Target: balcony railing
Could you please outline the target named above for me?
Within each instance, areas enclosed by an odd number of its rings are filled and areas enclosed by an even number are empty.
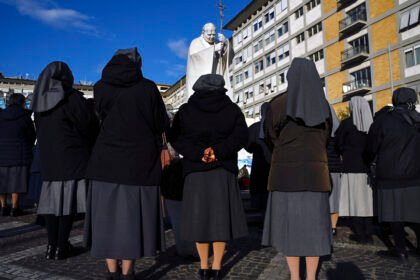
[[[341,54],[341,60],[343,64],[346,63],[351,62],[357,59],[361,59],[366,58],[369,56],[369,47],[366,45],[359,45],[361,46],[353,47],[352,47],[343,51]]]
[[[358,79],[360,80],[356,80],[348,82],[343,84],[343,93],[346,94],[351,94],[362,93],[370,91],[372,86],[372,83],[370,79]]]
[[[367,10],[361,10],[356,13],[348,16],[343,19],[344,20],[339,21],[339,28],[342,33],[351,29],[352,29],[366,25],[367,18],[366,11]]]

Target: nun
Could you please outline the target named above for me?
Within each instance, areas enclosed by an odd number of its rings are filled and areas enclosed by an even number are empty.
[[[405,261],[408,257],[405,241],[404,223],[410,223],[417,236],[417,249],[419,253],[420,211],[420,114],[416,112],[417,94],[413,89],[403,87],[394,91],[392,99],[393,108],[388,108],[379,118],[375,118],[374,122],[369,131],[368,137],[367,154],[370,161],[376,161],[376,181],[375,185],[377,197],[378,218],[379,222],[389,222],[394,239],[394,246],[391,250],[378,252],[379,256]]]
[[[162,135],[169,127],[169,119],[160,93],[155,83],[143,77],[141,69],[142,63],[137,48],[118,50],[102,71],[102,78],[94,85],[94,105],[101,122],[100,129],[88,166],[87,175],[91,182],[88,198],[88,208],[85,221],[85,245],[91,247],[91,256],[106,260],[108,270],[106,279],[135,279],[134,266],[135,260],[143,257],[154,256],[159,251],[165,251],[165,245],[162,213],[160,205],[160,195],[161,169],[160,154],[162,146]],[[118,264],[121,260],[121,272]]]
[[[326,147],[330,133],[330,109],[324,94],[322,83],[314,63],[308,59],[300,58],[294,58],[287,74],[288,86],[287,92],[277,97],[271,101],[266,120],[267,138],[273,148],[273,153],[268,184],[269,195],[262,241],[263,245],[272,246],[286,256],[292,280],[299,279],[299,257],[306,257],[306,279],[315,280],[319,260],[319,256],[329,255],[331,250],[331,229],[329,203],[330,182]]]
[[[341,157],[337,148],[335,134],[340,124],[339,120],[333,107],[330,105],[331,116],[332,124],[331,136],[328,142],[327,150],[328,160],[328,165],[330,174],[331,184],[331,192],[329,197],[331,218],[332,232],[333,236],[337,236],[337,225],[339,217],[339,209],[341,181],[342,164]]]
[[[182,239],[195,242],[200,259],[200,266],[199,275],[201,279],[222,279],[222,260],[226,245],[226,242],[247,235],[247,225],[237,180],[238,169],[237,162],[237,152],[247,144],[248,132],[244,116],[238,106],[232,102],[226,94],[225,81],[221,75],[209,74],[201,76],[193,86],[194,93],[186,104],[182,105],[175,117],[172,125],[170,141],[177,152],[183,155],[183,171],[185,179],[184,187],[181,231]],[[213,262],[210,269],[208,263],[209,249],[210,243],[213,248]]]
[[[350,112],[350,117],[342,121],[336,133],[337,146],[343,160],[342,174],[340,191],[339,206],[339,216],[352,217],[354,234],[350,235],[350,239],[359,243],[372,243],[372,233],[373,201],[372,189],[368,181],[369,164],[366,158],[365,153],[367,142],[367,133],[373,121],[372,113],[369,104],[363,97],[356,96],[351,98],[349,106]]]
[[[268,194],[267,189],[271,158],[271,152],[265,141],[265,135],[264,124],[266,117],[266,113],[270,103],[263,103],[261,106],[261,120],[253,124],[249,127],[249,137],[246,150],[253,155],[250,179],[250,183],[251,207],[262,213],[263,218],[265,212]]]
[[[85,173],[87,162],[89,158],[89,141],[88,136],[93,117],[87,106],[86,101],[82,93],[72,88],[74,80],[72,72],[66,63],[59,61],[55,61],[46,66],[38,78],[34,91],[34,99],[31,107],[35,114],[35,122],[37,130],[37,145],[39,149],[40,165],[42,172],[42,186],[37,214],[44,216],[48,237],[48,244],[45,258],[50,259],[61,260],[70,256],[73,252],[72,246],[68,241],[75,213],[85,213],[86,204],[87,183],[85,179]]]
[[[35,130],[30,111],[24,109],[25,97],[21,94],[13,94],[9,97],[8,106],[5,110],[0,112],[0,200],[1,206],[0,215],[4,216],[8,214],[13,217],[19,215],[19,195],[27,192],[30,166],[32,158],[32,150],[35,140]],[[8,194],[11,194],[12,206],[11,210],[6,203]]]

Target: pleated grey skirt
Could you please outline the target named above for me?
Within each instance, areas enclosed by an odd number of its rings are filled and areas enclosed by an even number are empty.
[[[201,242],[226,241],[242,237],[248,235],[248,230],[240,192],[236,176],[232,173],[222,168],[218,168],[213,170],[190,173],[185,179],[183,198],[183,203],[181,229],[181,239],[190,241]]]
[[[269,194],[262,239],[262,244],[266,246],[272,246],[278,251],[287,256],[318,256],[329,255],[331,252],[331,229],[329,203],[329,193],[325,192],[282,192],[274,191]]]
[[[372,189],[368,183],[368,175],[361,173],[343,173],[341,179],[341,184],[339,204],[339,216],[362,217],[373,217],[373,198]]]
[[[92,181],[88,197],[88,206],[85,221],[84,245],[91,248],[91,256],[98,258],[123,259],[135,260],[145,256],[154,256],[158,251],[165,251],[165,244],[163,222],[160,201],[160,190],[158,186],[136,186],[119,184],[96,181]]]
[[[420,223],[420,186],[411,187],[390,189],[378,189],[377,193],[378,201],[378,217],[380,222],[405,222]]]
[[[87,186],[87,182],[84,178],[80,180],[56,181],[43,181],[37,214],[42,215],[50,214],[57,216],[69,215],[79,213],[85,213],[86,209]]]
[[[28,166],[9,166],[7,167],[0,167],[0,194],[21,193],[26,193],[28,185],[29,171],[30,170]]]
[[[339,207],[341,188],[341,173],[330,173],[332,190],[331,191],[329,198],[330,209],[330,213],[338,213],[339,211]]]

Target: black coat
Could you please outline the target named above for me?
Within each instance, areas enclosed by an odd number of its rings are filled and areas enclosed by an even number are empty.
[[[337,147],[339,151],[342,156],[343,163],[342,170],[343,173],[369,173],[369,165],[367,160],[365,156],[365,152],[367,143],[367,133],[362,132],[357,130],[356,126],[354,125],[351,117],[342,121],[336,133],[336,141]]]
[[[250,179],[250,193],[263,193],[267,191],[268,179],[270,168],[271,156],[271,152],[268,147],[264,140],[259,138],[259,134],[260,130],[261,122],[257,122],[249,127],[249,136],[248,143],[246,149],[248,152],[253,154],[252,165]]]
[[[341,173],[342,171],[342,162],[339,150],[338,149],[336,142],[336,138],[334,137],[335,138],[330,138],[327,148],[328,164],[330,174],[331,173]]]
[[[88,167],[87,176],[91,179],[113,183],[131,185],[156,186],[160,184],[161,174],[160,152],[162,145],[162,134],[169,126],[169,121],[161,95],[155,83],[142,77],[139,65],[131,61],[126,55],[115,55],[103,70],[102,79],[94,85],[94,96],[95,108],[102,121],[99,134],[96,141]]]
[[[32,119],[31,118],[31,112],[24,109],[17,105],[13,105],[0,112],[0,166],[25,166],[30,165],[32,158],[32,148],[35,141],[35,131]]]
[[[237,157],[238,151],[246,145],[248,138],[248,130],[244,116],[239,107],[230,100],[226,95],[224,91],[215,91],[211,92],[197,92],[189,99],[188,103],[181,106],[174,119],[170,135],[170,141],[175,150],[183,156],[184,175],[194,172],[203,171],[221,167],[233,173],[238,174]],[[204,150],[209,147],[213,147],[217,161],[209,164],[202,161]]]
[[[40,113],[35,113],[35,119],[40,156],[43,180],[48,181],[54,181],[75,180],[85,178],[85,172],[90,153],[90,142],[91,132],[94,116],[93,112],[89,109],[86,100],[81,92],[72,89],[69,94],[55,107],[48,111]]]
[[[408,124],[398,112],[389,112],[381,115],[381,118],[376,118],[370,129],[368,136],[367,154],[370,161],[376,160],[376,186],[379,188],[393,188],[416,187],[420,186],[420,129]]]

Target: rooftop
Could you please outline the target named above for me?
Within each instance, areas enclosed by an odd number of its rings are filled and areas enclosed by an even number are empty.
[[[270,1],[268,0],[253,0],[232,19],[222,28],[233,31],[243,23],[255,13]]]

